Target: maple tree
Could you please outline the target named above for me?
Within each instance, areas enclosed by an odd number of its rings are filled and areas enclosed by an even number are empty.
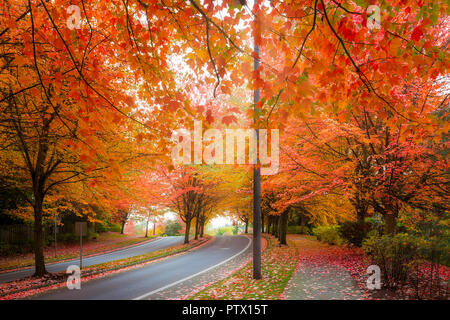
[[[130,153],[125,152],[120,141],[129,141],[126,131],[135,127],[139,113],[133,106],[129,84],[136,78],[123,66],[111,67],[114,61],[120,61],[127,52],[124,48],[112,46],[102,35],[93,31],[91,22],[87,21],[91,29],[69,30],[66,25],[65,12],[66,2],[49,4],[41,1],[30,1],[24,6],[22,1],[10,1],[3,6],[2,23],[2,77],[1,81],[2,135],[2,157],[5,164],[7,183],[13,180],[16,189],[33,208],[35,240],[36,274],[41,276],[45,271],[42,249],[42,208],[47,194],[63,184],[90,183],[95,184],[95,177],[104,179],[117,177],[124,168],[123,162],[130,157]],[[90,8],[93,12],[102,8]],[[137,134],[136,139],[143,139]],[[109,6],[104,3],[99,6]]]

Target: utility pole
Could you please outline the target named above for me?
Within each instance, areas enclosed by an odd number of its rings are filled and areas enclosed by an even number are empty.
[[[257,162],[253,169],[253,279],[262,279],[261,264],[261,177],[259,156],[257,156]],[[254,76],[253,80],[255,85],[254,90],[254,120],[257,150],[259,147],[259,108],[258,104],[260,100],[260,89],[257,85],[260,74],[260,52],[261,34],[259,18],[259,4],[260,0],[255,0],[254,5],[254,12],[255,16],[253,24],[254,46]]]
[[[57,220],[56,211],[54,214],[54,247],[55,259],[57,256]]]

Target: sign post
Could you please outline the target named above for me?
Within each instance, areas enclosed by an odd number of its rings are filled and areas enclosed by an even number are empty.
[[[82,237],[87,235],[87,222],[76,222],[75,225],[75,232],[78,233],[79,233],[80,237],[80,271],[82,268]]]

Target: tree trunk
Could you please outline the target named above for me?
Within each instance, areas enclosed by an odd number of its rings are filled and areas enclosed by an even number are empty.
[[[199,232],[199,219],[197,216],[196,220],[195,229],[195,238],[193,239],[198,240]]]
[[[285,211],[281,214],[280,219],[280,234],[279,236],[280,244],[286,245],[287,244],[286,237],[287,231],[288,215],[288,211]]]
[[[156,222],[153,222],[153,236],[157,235],[156,234]]]
[[[302,213],[300,216],[300,232],[301,234],[305,234],[306,232],[305,233],[306,218]]]
[[[264,225],[265,220],[265,216],[262,212],[261,217],[261,232],[264,233],[264,229],[265,223]]]
[[[364,223],[365,218],[367,215],[367,210],[362,209],[364,208],[359,208],[357,211],[357,220],[361,222],[362,223]]]
[[[357,192],[354,197],[352,201],[351,201],[354,207],[357,214],[357,217],[358,221],[363,223],[365,218],[367,215],[367,213],[369,206],[368,202],[361,198],[360,194]]]
[[[277,216],[276,215],[275,220],[274,235],[275,237],[279,238],[279,216]]]
[[[184,244],[188,244],[189,242],[189,234],[190,230],[191,220],[187,220],[186,223],[185,235]]]
[[[245,234],[248,234],[248,220],[246,220],[245,223]]]
[[[385,222],[384,231],[386,235],[395,235],[397,231],[397,215],[396,213],[393,213],[389,214],[385,214],[384,217]]]
[[[124,229],[126,222],[125,220],[123,223],[122,221],[121,230],[121,234],[124,234]]]
[[[200,238],[203,238],[204,236],[204,227],[205,223],[203,220],[200,227]]]
[[[45,265],[43,249],[43,239],[42,216],[42,201],[39,196],[35,198],[34,213],[34,244],[35,266],[35,271],[34,275],[40,277],[46,274],[46,270]]]
[[[270,216],[269,215],[268,220],[267,233],[269,234],[271,233],[272,217]]]
[[[148,218],[146,222],[146,227],[145,238],[149,237],[148,236],[148,225],[149,223]]]
[[[276,218],[277,217],[273,216],[272,223],[271,234],[274,236],[276,236]]]

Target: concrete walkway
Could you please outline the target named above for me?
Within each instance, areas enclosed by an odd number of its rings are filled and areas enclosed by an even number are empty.
[[[292,300],[355,300],[366,299],[364,294],[350,274],[344,267],[337,264],[338,259],[334,260],[332,251],[328,250],[330,246],[325,245],[307,236],[293,235],[289,235],[288,238],[291,245],[297,246],[300,254],[298,267],[292,276],[283,294],[285,299]]]

